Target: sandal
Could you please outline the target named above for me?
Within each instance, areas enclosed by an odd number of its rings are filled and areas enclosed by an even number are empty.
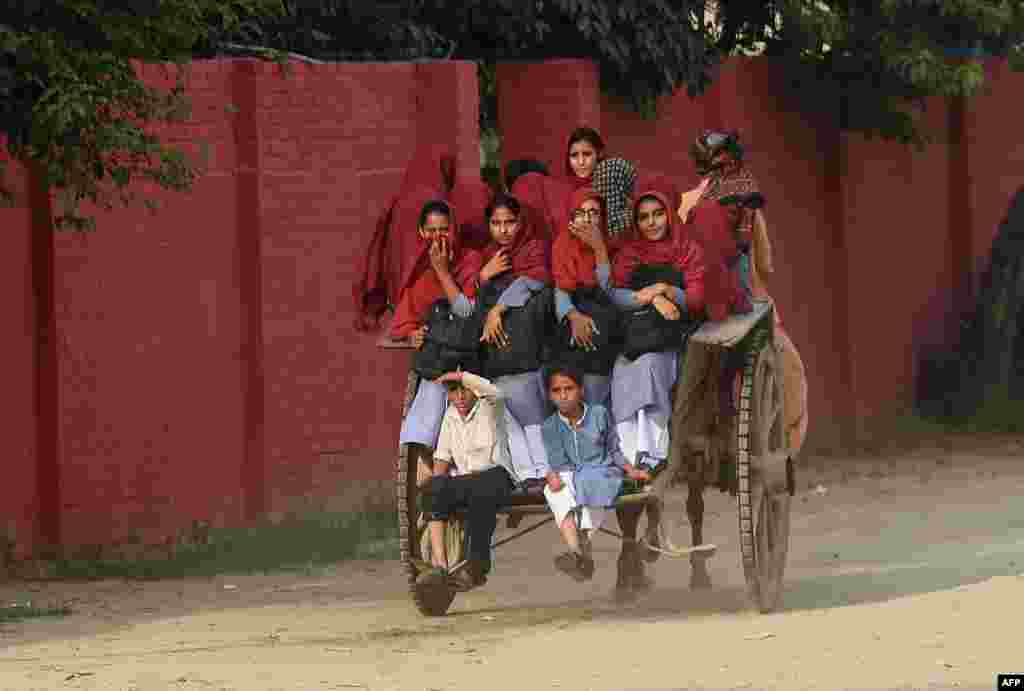
[[[588,580],[593,573],[593,564],[592,559],[588,577],[587,571],[586,560],[582,555],[572,551],[568,551],[555,557],[554,562],[557,569],[568,575],[576,581],[581,582]]]

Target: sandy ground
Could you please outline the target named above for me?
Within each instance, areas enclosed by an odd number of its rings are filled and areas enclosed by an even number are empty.
[[[993,689],[997,673],[1024,672],[1024,474],[1020,444],[1004,444],[972,454],[924,449],[907,458],[866,461],[831,459],[802,472],[794,508],[784,609],[772,615],[759,615],[745,603],[733,499],[714,490],[708,493],[707,539],[720,547],[708,565],[715,585],[709,592],[688,590],[689,562],[663,559],[654,566],[657,589],[636,603],[616,606],[611,599],[617,542],[604,535],[594,543],[599,570],[593,582],[581,586],[556,573],[550,560],[559,547],[553,525],[500,549],[492,579],[484,589],[458,596],[447,618],[426,619],[413,609],[396,562],[347,562],[313,575],[231,576],[186,581],[0,584],[0,603],[31,596],[36,602],[68,602],[75,613],[63,619],[25,621],[0,628],[0,689],[234,690],[349,689],[419,691],[465,689],[667,690],[672,689]],[[682,492],[676,492],[668,509],[674,531],[687,543]]]

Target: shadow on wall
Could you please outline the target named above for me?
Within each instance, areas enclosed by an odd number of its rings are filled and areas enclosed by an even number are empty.
[[[1024,185],[1013,196],[995,237],[986,269],[981,278],[979,295],[974,305],[961,320],[959,334],[952,348],[935,348],[923,354],[917,386],[917,408],[923,415],[963,422],[973,418],[979,423],[981,414],[1002,428],[997,410],[1024,402],[1024,265]]]

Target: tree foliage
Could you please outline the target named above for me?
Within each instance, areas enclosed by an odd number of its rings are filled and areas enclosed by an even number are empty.
[[[692,97],[707,88],[721,59],[737,53],[763,52],[779,61],[808,108],[826,109],[844,128],[910,142],[923,139],[914,110],[929,96],[971,95],[983,84],[982,55],[1004,55],[1023,65],[1024,0],[533,0],[0,0],[0,128],[11,154],[35,168],[64,201],[57,220],[61,227],[86,227],[92,222],[77,212],[79,202],[89,201],[104,207],[131,197],[130,183],[144,179],[170,189],[188,189],[197,173],[195,164],[151,134],[150,124],[180,119],[188,110],[179,78],[176,89],[161,90],[140,82],[131,61],[166,62],[180,66],[192,58],[241,53],[280,58],[286,51],[321,60],[370,60],[467,59],[481,64],[483,126],[495,125],[493,66],[498,61],[574,57],[593,59],[600,67],[604,90],[649,116],[657,97],[685,88]]]
[[[720,23],[712,38],[720,54],[760,51],[781,61],[790,80],[810,109],[827,109],[845,129],[907,142],[922,143],[927,133],[916,122],[926,97],[954,97],[974,95],[985,82],[981,58],[988,56],[1008,56],[1016,67],[1022,62],[1021,42],[1024,35],[1024,2],[997,0],[874,0],[866,3],[847,0],[720,0]]]
[[[702,0],[449,0],[323,0],[319,2],[286,1],[284,13],[264,23],[257,41],[273,48],[303,53],[319,59],[367,60],[455,58],[474,61],[490,66],[501,60],[537,60],[554,57],[590,58],[599,63],[604,89],[638,109],[649,111],[656,97],[685,86],[695,95],[708,85],[716,54],[697,28],[705,7]],[[484,125],[492,124],[493,106],[487,99],[494,92],[484,91]]]
[[[183,65],[193,54],[245,29],[245,22],[274,13],[279,3],[269,0],[37,0],[0,0],[0,128],[10,154],[36,171],[61,202],[55,220],[59,228],[89,228],[94,219],[79,212],[79,204],[86,200],[106,209],[132,198],[130,184],[142,179],[176,191],[190,187],[197,167],[175,148],[166,145],[148,129],[151,124],[178,120],[188,113],[178,69],[175,88],[163,89],[142,83],[131,61],[135,60]]]
[[[738,53],[765,53],[781,62],[795,89],[810,109],[827,109],[844,128],[912,143],[922,141],[923,130],[916,124],[919,107],[928,96],[970,96],[983,85],[982,55],[1003,55],[1023,65],[1024,2],[1018,0],[587,0],[311,0],[289,0],[285,13],[266,24],[261,39],[268,45],[328,59],[405,59],[454,57],[491,65],[501,60],[583,57],[599,63],[604,89],[644,113],[652,115],[655,99],[684,87],[692,96],[701,93],[713,78],[715,67],[723,58]],[[484,125],[492,125],[493,93],[484,91]]]

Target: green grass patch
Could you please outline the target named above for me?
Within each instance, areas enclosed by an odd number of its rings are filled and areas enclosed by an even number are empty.
[[[399,555],[397,523],[393,510],[362,513],[319,514],[258,528],[211,530],[206,544],[180,545],[171,557],[130,560],[86,559],[58,559],[49,564],[48,576],[57,579],[92,579],[115,578],[140,579],[167,579],[225,574],[289,571],[313,574],[336,562],[351,559],[397,559]]]
[[[1024,401],[1012,399],[1005,391],[997,391],[985,399],[972,414],[958,419],[950,419],[945,421],[959,431],[975,434],[1024,434]]]
[[[69,608],[62,606],[34,606],[30,600],[25,602],[17,602],[5,605],[0,608],[0,623],[6,623],[19,621],[33,618],[56,617],[68,616],[71,612]]]
[[[1024,400],[1013,399],[1003,387],[994,387],[973,409],[957,414],[930,414],[919,412],[899,421],[901,427],[918,432],[928,432],[952,434],[985,435],[1015,435],[1024,434]]]

